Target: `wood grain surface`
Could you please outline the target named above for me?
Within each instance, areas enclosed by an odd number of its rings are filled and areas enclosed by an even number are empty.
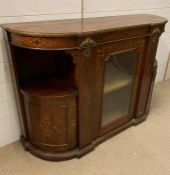
[[[108,17],[88,18],[84,19],[62,20],[43,21],[37,22],[26,22],[22,23],[4,24],[0,26],[11,33],[21,34],[31,36],[44,36],[42,37],[49,36],[76,36],[93,33],[94,32],[112,31],[117,30],[123,28],[123,29],[137,26],[141,26],[159,24],[166,23],[168,19],[159,16],[143,14],[138,14],[140,15],[128,15],[116,16]],[[44,26],[48,26],[49,27],[44,27]]]

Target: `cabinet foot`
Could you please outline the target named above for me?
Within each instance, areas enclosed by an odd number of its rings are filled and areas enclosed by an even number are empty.
[[[146,120],[147,115],[146,114],[138,118],[132,119],[132,125],[136,126],[137,125]]]

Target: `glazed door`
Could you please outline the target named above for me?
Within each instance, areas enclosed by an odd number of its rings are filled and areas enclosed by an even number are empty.
[[[138,58],[138,56],[136,52],[136,49],[130,49],[128,50],[122,51],[109,54],[105,59],[104,70],[103,94],[102,102],[101,123],[102,132],[103,134],[129,121],[133,116],[133,108],[132,101],[133,91],[134,81],[136,73]]]
[[[76,80],[77,88],[79,93],[78,100],[79,132],[79,147],[81,148],[91,144],[94,140],[103,135],[113,130],[118,127],[123,125],[135,117],[135,110],[137,103],[136,104],[140,83],[141,67],[144,56],[145,42],[145,37],[140,39],[136,39],[128,40],[120,42],[108,43],[97,45],[93,47],[86,47],[74,53],[74,57],[76,62]],[[92,41],[96,41],[95,37],[90,43],[92,43]],[[88,39],[83,39],[83,43]]]

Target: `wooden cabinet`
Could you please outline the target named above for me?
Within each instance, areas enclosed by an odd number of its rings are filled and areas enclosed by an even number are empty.
[[[76,93],[72,90],[66,89],[55,87],[55,89],[48,87],[47,89],[43,87],[38,87],[31,84],[31,89],[27,87],[28,88],[23,88],[22,92],[24,100],[24,104],[28,126],[28,130],[31,143],[38,149],[46,151],[61,152],[69,150],[76,146],[76,136],[77,110]],[[49,86],[49,82],[44,82],[48,83]]]
[[[11,73],[16,94],[16,100],[21,123],[22,133],[21,140],[25,148],[38,157],[49,160],[60,160],[69,159],[75,157],[80,157],[92,150],[100,143],[132,125],[136,125],[145,119],[149,109],[156,71],[157,64],[155,57],[159,38],[164,29],[167,20],[161,17],[152,15],[129,15],[123,16],[83,19],[38,22],[7,24],[3,24],[4,34],[9,55],[9,60],[11,67]]]

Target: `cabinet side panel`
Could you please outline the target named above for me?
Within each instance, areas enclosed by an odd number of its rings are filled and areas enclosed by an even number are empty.
[[[139,98],[136,114],[136,118],[138,118],[145,114],[146,113],[147,101],[149,94],[152,93],[152,89],[150,89],[151,80],[152,82],[153,80],[152,75],[153,75],[152,73],[154,65],[157,48],[159,39],[159,34],[161,33],[155,33],[154,31],[159,29],[158,26],[155,30],[155,28],[151,28],[151,32],[150,36],[148,36],[146,47],[146,50],[144,59],[143,72],[140,89]]]
[[[147,100],[146,113],[148,114],[150,106],[152,96],[153,90],[155,79],[157,72],[157,60],[155,60],[155,62],[152,72],[152,79],[151,80],[149,92],[150,92]]]

